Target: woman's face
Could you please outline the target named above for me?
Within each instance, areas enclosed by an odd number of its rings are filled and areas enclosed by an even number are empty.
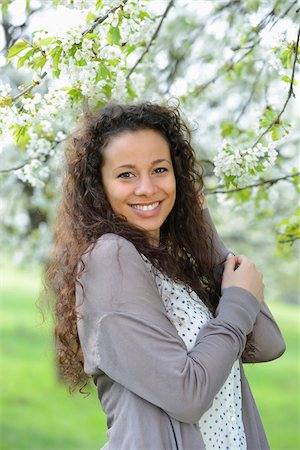
[[[153,236],[154,243],[159,241],[160,228],[170,213],[174,205],[176,196],[176,184],[169,146],[168,142],[163,138],[161,134],[151,129],[143,129],[136,131],[125,131],[118,135],[111,138],[104,151],[104,161],[102,169],[102,180],[107,197],[114,212],[119,215],[125,217],[130,224],[147,231]]]

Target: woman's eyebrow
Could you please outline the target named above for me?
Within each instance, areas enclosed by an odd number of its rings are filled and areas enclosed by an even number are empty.
[[[123,164],[113,169],[116,170],[126,168],[130,169],[134,169],[136,166],[133,164]],[[169,164],[172,162],[166,159],[158,159],[151,162],[151,165],[154,165],[159,163],[166,162]]]
[[[159,163],[166,162],[170,164],[171,164],[171,161],[167,159],[159,159],[152,161],[151,165],[152,163],[153,165]]]
[[[131,164],[124,164],[122,165],[121,165],[115,168],[114,170],[120,169],[123,168],[128,168],[132,169],[135,168],[135,165]]]

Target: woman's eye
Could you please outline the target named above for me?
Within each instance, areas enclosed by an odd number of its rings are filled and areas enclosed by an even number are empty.
[[[158,174],[162,173],[167,172],[168,169],[166,168],[160,167],[155,169],[155,173],[160,173]]]
[[[132,178],[134,175],[130,172],[123,172],[125,173],[120,173],[122,174],[118,175],[118,178],[125,178],[123,179]]]

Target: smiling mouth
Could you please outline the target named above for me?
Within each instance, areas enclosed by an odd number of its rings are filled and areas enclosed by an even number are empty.
[[[149,211],[153,210],[158,207],[161,202],[158,202],[158,201],[151,204],[144,205],[142,204],[131,204],[130,206],[135,209],[142,211]]]

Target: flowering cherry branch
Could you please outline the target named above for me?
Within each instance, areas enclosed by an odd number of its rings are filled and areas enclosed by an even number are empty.
[[[300,27],[299,25],[296,42],[294,46],[294,59],[292,69],[288,93],[287,97],[283,106],[279,113],[277,115],[270,123],[257,139],[253,145],[252,144],[252,148],[256,146],[261,140],[269,131],[273,126],[279,123],[280,119],[286,108],[292,96],[295,98],[295,94],[293,88],[294,81],[295,75],[296,64],[298,59],[298,53],[300,34]]]
[[[109,15],[114,13],[115,12],[119,9],[124,7],[128,0],[123,0],[123,1],[120,5],[115,7],[111,9],[104,15],[95,19],[91,26],[86,29],[82,34],[82,37],[86,36],[88,33],[92,33],[96,27],[98,25],[102,23],[107,19]],[[47,76],[47,72],[44,72],[38,81],[34,81],[31,85],[27,86],[25,89],[15,96],[11,98],[11,101],[14,102],[29,92],[36,86],[40,84],[41,80],[42,80]]]
[[[84,31],[82,35],[83,37],[89,33],[92,33],[96,27],[97,26],[102,23],[108,18],[110,14],[112,14],[118,10],[118,9],[122,9],[128,1],[129,0],[123,0],[123,2],[119,5],[115,7],[108,11],[108,13],[103,16],[100,17],[95,19],[91,26],[86,30]]]
[[[262,180],[252,184],[246,186],[240,187],[235,188],[227,190],[219,189],[213,189],[215,188],[207,189],[205,191],[206,195],[218,194],[221,193],[228,194],[248,189],[252,189],[252,188],[264,185],[268,185],[271,186],[282,180],[288,180],[300,176],[300,172],[296,172],[298,173],[291,174],[284,176],[279,177],[266,180]]]

